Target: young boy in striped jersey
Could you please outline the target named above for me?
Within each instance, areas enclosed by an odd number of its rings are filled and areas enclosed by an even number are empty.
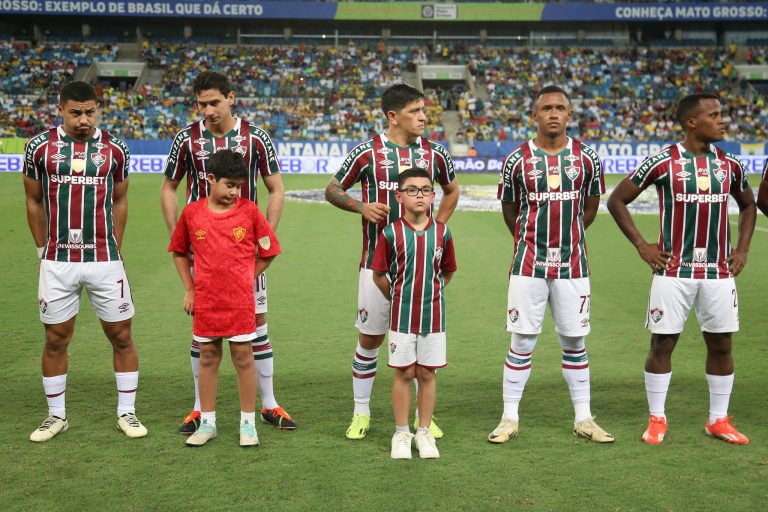
[[[431,217],[429,212],[434,200],[434,190],[430,174],[423,169],[409,168],[399,175],[396,199],[404,209],[404,215],[385,227],[379,238],[371,266],[375,284],[390,302],[389,351],[389,366],[395,369],[392,398],[396,427],[391,446],[391,458],[396,459],[411,459],[411,440],[415,442],[421,458],[440,458],[430,426],[436,399],[435,369],[446,366],[445,309],[444,288],[456,270],[456,264],[451,234],[447,226]],[[410,403],[410,389],[414,378],[419,382],[417,402],[419,413],[416,435],[411,434],[408,424]]]
[[[251,344],[257,336],[257,324],[255,318],[254,277],[263,272],[280,252],[280,247],[274,232],[254,202],[239,196],[248,173],[244,159],[235,151],[227,149],[218,152],[211,158],[207,166],[209,189],[206,197],[187,205],[174,229],[168,251],[173,253],[173,260],[185,289],[184,308],[187,314],[194,315],[193,338],[200,346],[199,385],[202,423],[185,443],[192,447],[202,446],[217,436],[215,407],[219,365],[222,357],[222,340],[227,339],[236,371],[241,405],[240,447],[258,446],[258,439],[255,427],[256,373]],[[194,253],[194,281],[190,269],[190,250]]]
[[[710,396],[709,416],[704,428],[707,434],[735,444],[748,444],[748,438],[736,430],[727,413],[734,379],[734,366],[732,354],[732,333],[739,330],[739,321],[735,278],[744,268],[756,219],[755,201],[743,165],[735,156],[725,153],[712,143],[723,140],[726,126],[718,96],[709,92],[685,96],[677,105],[677,118],[685,133],[684,140],[648,157],[634,172],[619,184],[609,198],[608,208],[621,230],[637,249],[640,256],[652,269],[653,275],[645,324],[652,334],[650,350],[645,363],[645,385],[650,414],[648,427],[641,438],[648,444],[662,444],[667,431],[665,403],[672,372],[671,356],[691,309],[695,308],[707,349],[706,374]],[[660,201],[660,235],[657,243],[648,243],[635,225],[627,207],[649,186],[656,186]],[[729,195],[733,197],[739,207],[738,240],[736,247],[731,247],[728,208]]]
[[[609,443],[615,439],[595,422],[590,409],[590,373],[585,339],[590,331],[590,286],[585,237],[585,232],[596,216],[601,195],[605,189],[600,159],[593,149],[567,136],[566,129],[573,112],[568,94],[561,88],[550,84],[536,94],[532,118],[538,127],[536,137],[520,146],[507,157],[502,171],[499,192],[504,219],[515,241],[515,251],[509,278],[507,329],[512,336],[503,371],[503,395],[504,409],[500,424],[487,436],[491,443],[504,443],[518,433],[519,405],[531,371],[532,353],[542,329],[546,309],[549,304],[562,352],[562,374],[568,386],[574,410],[573,433],[594,442]]]

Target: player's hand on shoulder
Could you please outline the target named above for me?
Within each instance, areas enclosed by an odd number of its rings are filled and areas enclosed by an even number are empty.
[[[746,264],[747,260],[747,252],[735,248],[733,248],[730,256],[725,259],[726,263],[734,277],[739,275],[744,268]]]
[[[668,264],[669,258],[673,255],[669,252],[660,250],[657,244],[643,243],[637,249],[641,257],[651,268],[654,272],[662,269],[666,269]]]
[[[370,222],[380,223],[386,219],[390,211],[390,207],[382,203],[375,202],[371,203],[363,203],[361,212],[363,217]]]
[[[184,298],[184,308],[185,312],[189,315],[194,315],[194,291],[185,291]]]

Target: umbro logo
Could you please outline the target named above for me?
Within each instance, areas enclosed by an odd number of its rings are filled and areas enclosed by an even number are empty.
[[[59,153],[54,155],[51,158],[54,162],[59,163],[67,159],[67,156],[63,154]]]

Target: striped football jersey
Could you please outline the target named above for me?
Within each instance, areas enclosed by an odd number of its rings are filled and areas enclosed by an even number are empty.
[[[445,148],[423,137],[417,138],[414,143],[406,147],[397,146],[382,133],[352,149],[335,176],[345,191],[359,181],[362,188],[362,203],[380,202],[390,207],[390,212],[387,219],[378,224],[372,223],[362,217],[363,246],[360,268],[370,268],[378,239],[383,227],[401,217],[404,211],[395,198],[395,193],[398,187],[398,174],[411,167],[418,167],[430,172],[433,181],[437,181],[443,186],[454,181],[455,176],[452,158]]]
[[[599,196],[605,192],[605,185],[601,162],[595,150],[569,137],[567,145],[559,154],[550,155],[539,149],[532,140],[523,144],[506,157],[501,173],[498,194],[500,200],[506,202],[519,202],[519,210],[515,226],[515,250],[511,271],[513,275],[551,279],[564,278],[581,278],[589,276],[583,219],[584,202],[587,196]]]
[[[634,184],[643,189],[655,184],[659,196],[660,214],[660,232],[658,245],[661,249],[672,253],[667,268],[658,270],[656,274],[672,277],[703,279],[719,279],[731,277],[726,260],[731,251],[728,209],[728,198],[731,193],[745,191],[749,185],[743,164],[735,156],[726,153],[711,144],[706,155],[698,157],[688,152],[679,143],[666,148],[661,152],[647,158],[629,177]]]
[[[249,173],[241,191],[241,197],[257,202],[257,181],[259,174],[263,177],[271,176],[280,172],[279,164],[274,146],[267,132],[245,120],[235,117],[235,125],[229,133],[222,137],[216,137],[207,130],[203,120],[196,122],[180,131],[175,137],[166,163],[165,176],[169,179],[179,182],[186,174],[187,180],[187,204],[208,196],[209,190],[206,168],[207,161],[216,152],[225,149],[229,149],[242,155],[245,160]]]
[[[452,272],[456,270],[455,255],[450,231],[446,225],[431,219],[424,230],[416,230],[402,218],[394,221],[382,230],[371,268],[377,271],[389,273],[391,282],[390,321],[390,329],[397,332],[426,334],[424,333],[445,332],[445,308],[443,271]]]
[[[38,134],[25,144],[24,175],[42,183],[44,206],[48,221],[48,235],[42,259],[67,262],[93,262],[116,261],[121,259],[113,227],[113,194],[115,183],[128,179],[129,161],[129,151],[124,142],[103,130],[97,129],[91,138],[82,142],[70,138],[60,126]]]

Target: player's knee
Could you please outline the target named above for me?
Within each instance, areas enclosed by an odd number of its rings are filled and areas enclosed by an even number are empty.
[[[558,333],[558,338],[562,349],[568,351],[581,351],[585,350],[585,337],[583,336],[576,337],[570,336],[566,336]]]
[[[239,352],[231,351],[231,358],[234,366],[239,370],[246,370],[254,366],[253,359],[249,351],[237,351]]]
[[[511,349],[518,354],[528,354],[532,353],[537,342],[538,335],[530,335],[526,334],[512,333],[511,338]]]
[[[416,366],[414,365],[406,368],[397,368],[395,372],[395,379],[406,382],[410,383],[414,379],[416,375]]]
[[[421,366],[416,366],[416,377],[419,382],[432,382],[435,378],[435,369]]]

